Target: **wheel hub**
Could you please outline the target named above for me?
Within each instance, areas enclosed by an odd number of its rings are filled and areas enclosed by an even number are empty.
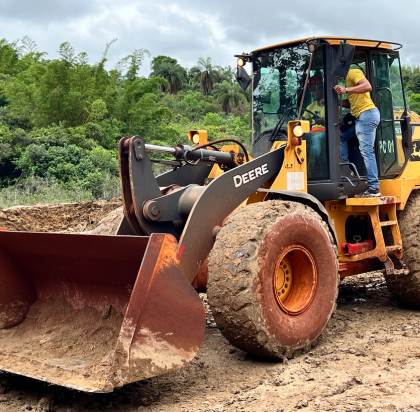
[[[274,286],[276,295],[278,300],[282,302],[286,299],[291,289],[292,283],[293,277],[292,279],[293,274],[291,266],[289,260],[285,257],[282,261],[278,260],[275,271],[275,276],[274,280],[275,284]]]
[[[292,245],[285,250],[277,259],[273,276],[273,289],[276,300],[280,308],[285,312],[292,315],[297,315],[302,313],[308,309],[313,299],[318,282],[318,274],[314,260],[309,250],[300,245]]]

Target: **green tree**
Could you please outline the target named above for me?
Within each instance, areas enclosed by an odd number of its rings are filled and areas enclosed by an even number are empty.
[[[89,115],[89,120],[91,121],[98,122],[102,120],[107,116],[108,112],[108,110],[105,101],[100,98],[93,101],[90,106]]]
[[[143,63],[145,56],[150,56],[150,52],[147,49],[141,48],[135,50],[129,55],[119,61],[118,65],[120,70],[125,70],[126,72],[125,76],[127,80],[131,81],[135,80],[138,76],[139,70]]]
[[[5,39],[0,39],[0,74],[12,75],[16,73],[19,58],[18,55],[18,51],[15,44],[7,42]]]
[[[415,67],[405,66],[402,70],[403,79],[405,87],[408,93],[420,93],[420,67]]]
[[[419,114],[420,114],[420,93],[414,93],[410,95],[409,102],[409,106],[411,110]]]
[[[166,56],[158,56],[152,59],[152,68],[151,77],[159,77],[164,78],[167,82],[167,89],[171,94],[175,94],[183,88],[187,81],[187,74],[186,69],[179,65],[176,59]]]
[[[170,120],[170,112],[160,101],[159,96],[152,93],[145,93],[132,107],[129,111],[128,128],[128,132],[131,134],[138,134],[144,136],[144,137],[155,138],[159,136],[159,130],[160,126],[166,123]]]
[[[201,89],[204,95],[208,95],[212,92],[217,75],[216,68],[212,65],[211,58],[207,57],[208,58],[199,58],[197,66],[200,72],[200,83]]]
[[[216,85],[215,88],[214,93],[222,107],[224,112],[227,114],[231,113],[235,108],[240,108],[245,106],[246,100],[244,95],[239,86],[231,83],[227,81],[223,81],[223,82]]]

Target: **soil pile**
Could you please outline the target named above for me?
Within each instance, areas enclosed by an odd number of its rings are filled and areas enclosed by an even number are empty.
[[[100,220],[106,216],[112,211],[121,206],[121,202],[118,198],[110,201],[92,201],[77,203],[46,205],[24,206],[17,206],[0,210],[0,226],[10,230],[23,231],[47,232],[51,231],[80,232],[91,230],[97,227]]]

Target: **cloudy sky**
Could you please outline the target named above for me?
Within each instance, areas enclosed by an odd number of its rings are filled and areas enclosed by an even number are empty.
[[[182,65],[191,66],[201,57],[210,56],[216,65],[234,65],[233,54],[296,37],[319,35],[342,35],[395,41],[405,44],[402,53],[403,63],[420,66],[419,28],[420,0],[401,0],[397,2],[382,0],[296,0],[292,1],[272,0],[209,0],[205,1],[175,0],[0,0],[0,36],[12,41],[27,35],[37,43],[39,50],[48,52],[50,57],[55,57],[60,43],[68,41],[79,51],[86,51],[93,63],[99,59],[107,42],[117,37],[109,52],[110,66],[137,48],[147,48],[153,56],[163,54],[177,58]],[[148,71],[149,62],[145,61],[144,71]]]

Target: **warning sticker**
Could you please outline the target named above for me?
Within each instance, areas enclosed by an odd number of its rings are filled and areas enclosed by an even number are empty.
[[[304,172],[289,172],[285,175],[287,175],[287,190],[292,190],[296,191],[300,190],[304,190]]]

